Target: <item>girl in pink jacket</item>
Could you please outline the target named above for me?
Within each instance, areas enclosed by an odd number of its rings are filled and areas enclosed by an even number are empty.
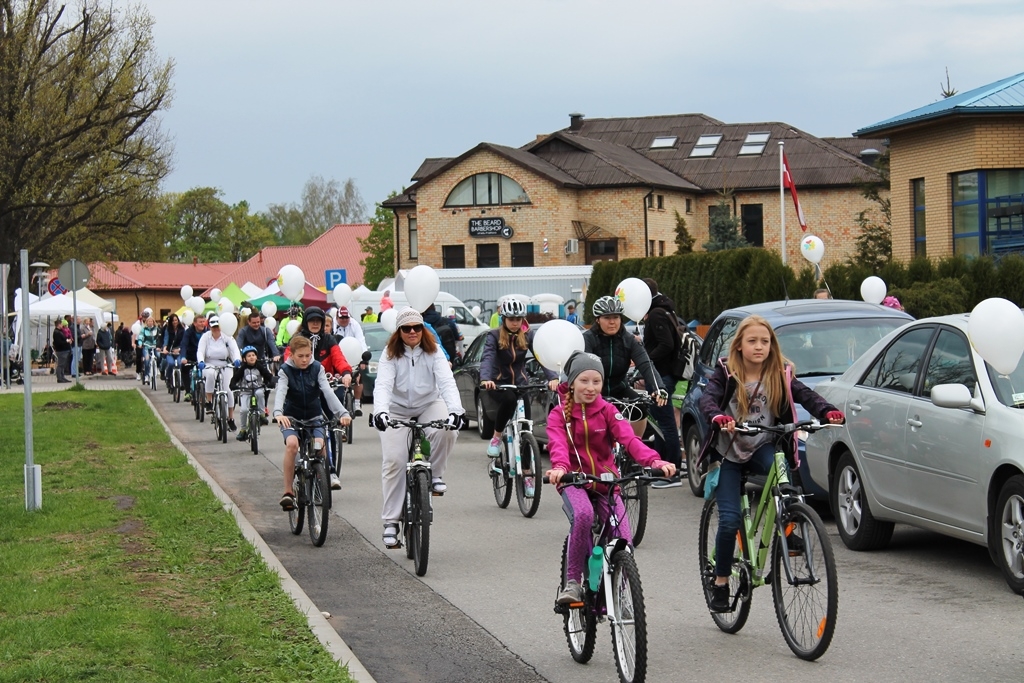
[[[667,477],[675,474],[675,467],[670,463],[659,459],[657,453],[648,447],[636,436],[627,420],[600,395],[604,380],[603,364],[596,355],[583,352],[574,352],[563,367],[569,381],[558,388],[563,401],[550,412],[547,422],[548,447],[552,469],[546,473],[546,480],[556,485],[566,472],[583,472],[598,476],[605,471],[620,477],[615,465],[612,449],[616,442],[621,444],[635,461],[644,466],[661,468]],[[558,597],[560,603],[582,602],[583,594],[580,582],[587,557],[591,550],[591,531],[596,513],[603,520],[609,516],[607,498],[601,495],[591,495],[590,487],[560,486],[563,506],[571,525],[567,548],[565,587]],[[631,533],[622,500],[617,494],[614,501],[616,515],[622,522],[620,530],[625,538],[631,542]]]

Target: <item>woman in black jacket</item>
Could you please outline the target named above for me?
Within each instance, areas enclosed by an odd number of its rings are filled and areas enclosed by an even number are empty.
[[[70,383],[66,376],[66,369],[71,350],[71,345],[63,330],[67,323],[62,319],[58,318],[56,325],[53,332],[51,344],[56,356],[56,374],[58,383]]]

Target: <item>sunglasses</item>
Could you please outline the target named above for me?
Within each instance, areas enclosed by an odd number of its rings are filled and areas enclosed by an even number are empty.
[[[350,316],[338,316],[338,319],[341,320],[349,320],[350,318]]]
[[[423,328],[421,325],[414,325],[412,326],[401,326],[400,329],[402,333],[409,334],[417,334],[422,332]]]

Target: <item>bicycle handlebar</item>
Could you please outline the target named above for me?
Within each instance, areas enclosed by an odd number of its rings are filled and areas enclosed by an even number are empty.
[[[389,417],[387,425],[391,428],[407,427],[412,429],[419,428],[424,429],[428,428],[452,430],[457,428],[447,424],[446,420],[436,420],[426,423],[420,423],[413,419],[407,420],[396,420]]]
[[[810,419],[793,423],[776,425],[757,425],[746,423],[737,423],[734,429],[735,432],[750,434],[764,433],[765,432],[783,435],[790,434],[797,431],[801,431],[814,432],[831,427],[837,427],[841,426],[840,424],[822,423],[815,419]]]
[[[582,472],[567,472],[560,478],[559,483],[580,487],[590,482],[609,484],[618,484],[633,480],[646,481],[663,480],[667,478],[662,469],[645,467],[639,471],[617,478],[608,473],[604,473],[600,476]]]
[[[530,391],[537,390],[548,389],[548,383],[542,384],[530,384],[526,385],[504,384],[496,384],[494,391],[495,390],[511,390],[517,393],[526,393]],[[483,388],[483,384],[481,383],[481,388]]]

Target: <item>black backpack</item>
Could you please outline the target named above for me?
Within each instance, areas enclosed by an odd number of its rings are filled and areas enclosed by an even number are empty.
[[[453,362],[457,357],[457,353],[456,336],[450,325],[446,322],[442,322],[435,329],[441,341],[441,344],[449,357]]]
[[[698,337],[675,315],[670,315],[677,338],[676,354],[672,362],[672,374],[678,380],[688,380],[692,378],[700,348],[701,343]]]
[[[108,350],[112,347],[110,331],[104,327],[99,330],[96,335],[96,339],[97,347],[102,350]]]

